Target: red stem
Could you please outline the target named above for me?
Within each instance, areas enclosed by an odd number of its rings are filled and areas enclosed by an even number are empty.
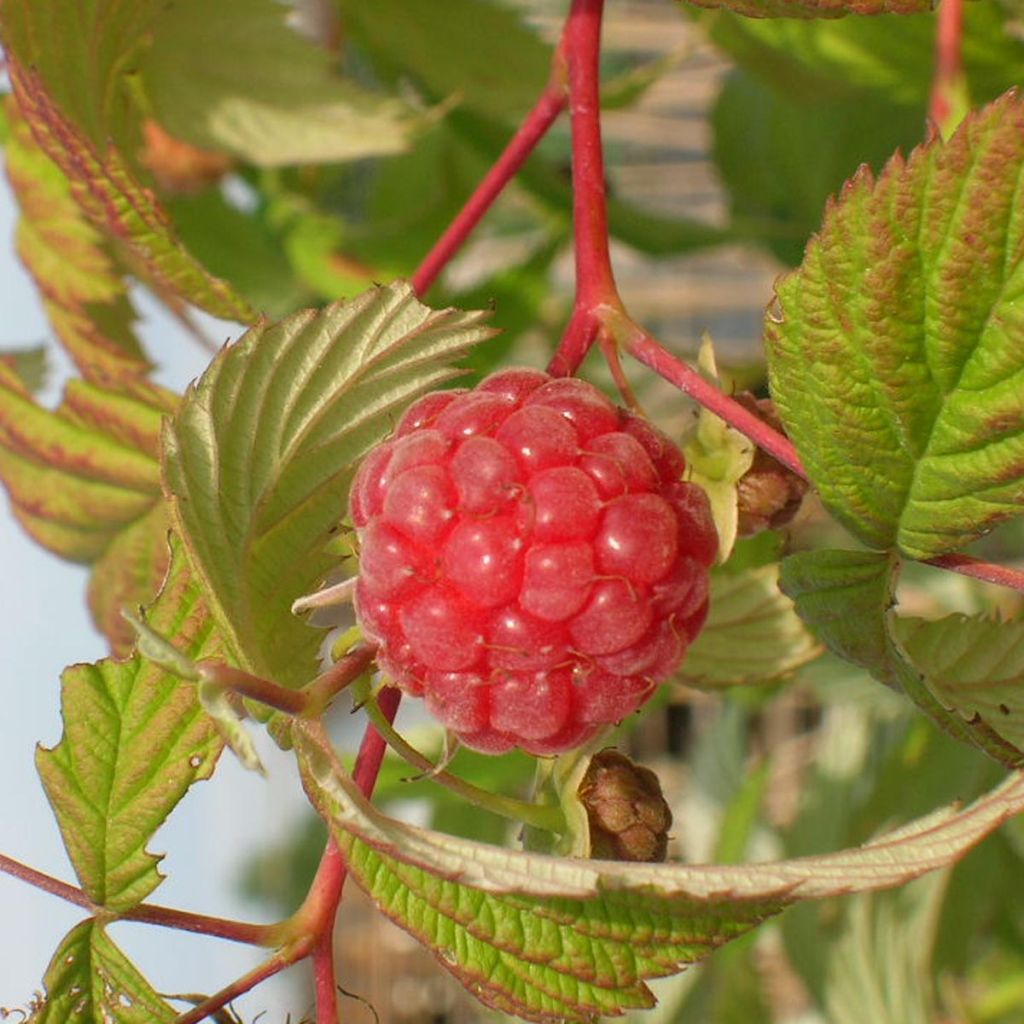
[[[254,945],[270,946],[274,944],[277,925],[260,925],[214,917],[156,905],[142,904],[117,914],[117,919],[157,925]],[[84,909],[94,916],[104,909],[95,904],[83,890],[0,854],[0,871]]]
[[[443,269],[461,247],[497,198],[556,120],[566,105],[565,75],[560,49],[556,53],[551,79],[544,91],[501,155],[485,176],[462,209],[423,260],[410,280],[415,290],[421,297],[436,280]]]
[[[687,364],[667,351],[648,334],[636,325],[631,323],[631,329],[625,339],[625,347],[633,356],[744,434],[784,465],[806,479],[806,474],[793,444],[787,439],[715,387]]]
[[[332,838],[328,843],[307,901],[316,907],[318,923],[313,939],[312,950],[317,1010],[317,1024],[337,1024],[338,1015],[333,943],[334,924],[347,872],[340,850]],[[353,772],[354,782],[368,799],[372,794],[387,747],[386,743],[372,724],[368,724],[360,746]],[[395,718],[401,699],[401,691],[390,687],[383,690],[378,697],[379,707],[390,723]]]
[[[938,14],[935,72],[931,96],[930,109],[931,120],[941,128],[945,126],[953,113],[952,100],[958,87],[962,71],[963,0],[942,0]]]
[[[600,115],[600,54],[601,26],[604,0],[574,0],[565,30],[564,40],[569,76],[569,101],[572,135],[573,204],[576,272],[576,308],[591,311],[602,305],[620,305],[610,260],[606,194]]]

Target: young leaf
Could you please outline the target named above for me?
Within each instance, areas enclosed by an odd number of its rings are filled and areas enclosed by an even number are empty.
[[[908,15],[930,10],[932,6],[931,0],[689,0],[697,6],[708,8],[724,8],[744,17],[755,18],[838,18],[848,14],[867,15],[894,14]]]
[[[105,1024],[172,1024],[178,1015],[156,992],[108,936],[100,922],[90,919],[76,926],[65,936],[54,955],[43,979],[45,991],[41,1006],[31,1017],[32,1024],[68,1024],[75,1022],[101,1021]]]
[[[72,196],[93,226],[121,241],[134,268],[158,289],[168,291],[221,318],[243,322],[254,320],[254,313],[226,283],[209,275],[181,245],[164,210],[160,207],[151,191],[142,186],[123,153],[105,140],[97,145],[61,108],[48,93],[39,72],[18,62],[16,50],[7,50],[8,70],[19,107],[39,146],[67,178]],[[5,4],[1,9],[5,15],[17,5]]]
[[[735,573],[719,569],[712,572],[710,610],[707,622],[688,652],[682,668],[682,679],[689,685],[711,687],[769,682],[785,676],[819,655],[822,649],[797,615],[789,598],[779,591],[779,568],[776,563]]]
[[[173,394],[138,380],[107,389],[78,379],[68,382],[62,404],[53,412],[38,405],[7,366],[0,363],[0,479],[8,490],[15,516],[37,542],[62,558],[95,565],[88,596],[95,620],[119,654],[131,650],[130,634],[120,617],[120,608],[152,599],[167,566],[166,533],[170,522],[161,492],[158,454],[161,417],[176,406]]]
[[[49,369],[46,345],[0,349],[0,363],[12,371],[25,390],[34,395],[46,385]]]
[[[175,136],[203,148],[224,151],[261,166],[348,160],[404,150],[419,119],[401,100],[370,93],[354,81],[336,75],[330,53],[301,37],[287,23],[288,9],[275,0],[220,0],[215,4],[195,0],[164,6],[152,24],[152,43],[141,60],[141,75],[159,122]]]
[[[34,279],[55,332],[85,378],[100,381],[132,379],[144,376],[151,368],[134,333],[135,311],[128,297],[126,283],[102,234],[88,222],[72,194],[68,179],[38,145],[12,96],[3,106],[11,134],[4,150],[8,176],[21,210],[16,239],[18,255]]]
[[[194,686],[187,685],[136,655],[126,661],[107,660],[69,667],[63,675],[61,706],[65,732],[56,747],[37,751],[37,766],[80,883],[95,903],[116,911],[136,905],[160,885],[159,856],[149,853],[146,844],[194,782],[211,776],[221,747],[217,734],[199,703]],[[180,649],[192,658],[224,656],[225,651],[208,615],[199,586],[193,580],[179,545],[175,545],[168,577],[148,619],[161,634],[173,636]]]
[[[187,396],[165,432],[165,465],[177,523],[219,625],[228,633],[245,669],[287,685],[303,684],[313,676],[321,635],[289,613],[294,598],[314,590],[337,562],[324,546],[345,515],[349,485],[357,460],[389,431],[407,402],[454,376],[447,364],[493,333],[478,314],[429,310],[417,301],[408,285],[401,283],[371,290],[354,300],[296,314],[274,325],[259,325],[221,353]]]
[[[1013,768],[1024,766],[1024,751],[1011,740],[1013,714],[1002,717],[1012,720],[1000,723],[1007,731],[1004,736],[989,720],[969,710],[972,700],[961,695],[950,700],[940,695],[943,684],[934,685],[927,666],[942,666],[929,657],[925,659],[925,671],[909,660],[898,640],[904,627],[892,610],[895,567],[894,559],[884,554],[850,551],[811,551],[788,557],[782,564],[781,588],[794,602],[799,615],[834,653],[868,670],[878,680],[906,694],[943,730],[962,741],[971,743],[1005,766]],[[973,647],[975,636],[953,638],[948,649],[965,655]],[[976,678],[984,662],[980,657],[976,663],[967,663],[965,684]],[[999,684],[993,681],[993,703],[999,702],[1001,694]],[[963,701],[966,715],[954,709]]]
[[[321,729],[307,724],[295,732],[306,793],[328,822],[356,880],[392,918],[435,950],[441,963],[489,1005],[530,1019],[584,1021],[596,1014],[614,1015],[629,1007],[652,1005],[644,979],[674,973],[793,902],[895,886],[952,862],[1002,822],[1024,808],[1024,777],[1015,776],[964,811],[947,808],[854,850],[784,862],[732,866],[642,865],[573,859],[515,852],[435,833],[388,818],[371,806],[339,765]]]
[[[876,180],[863,170],[845,188],[838,203],[829,209],[820,235],[812,241],[801,268],[778,284],[778,307],[766,318],[766,340],[773,395],[813,482],[835,515],[870,546],[897,547],[914,558],[925,558],[960,547],[1003,519],[1019,513],[1024,501],[1024,319],[1018,299],[1024,289],[1024,264],[1019,256],[1024,216],[1016,197],[1024,161],[1024,101],[1012,93],[969,118],[945,145],[934,138],[905,159],[895,157]]]

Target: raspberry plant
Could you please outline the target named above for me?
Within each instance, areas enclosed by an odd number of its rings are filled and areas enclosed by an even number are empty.
[[[716,159],[733,207],[728,229],[660,217],[606,192],[601,105],[630,100],[657,65],[600,90],[601,0],[572,0],[551,47],[504,5],[478,0],[351,0],[296,8],[333,16],[298,33],[277,1],[178,4],[2,0],[0,26],[10,84],[2,119],[7,175],[23,213],[16,244],[74,372],[56,410],[34,397],[30,359],[0,357],[0,474],[20,525],[49,552],[91,566],[89,604],[111,657],[66,669],[60,689],[64,736],[36,757],[78,884],[0,856],[0,870],[83,909],[46,970],[32,1021],[203,1021],[290,964],[312,962],[317,1024],[339,1019],[335,931],[347,875],[489,1008],[526,1019],[581,1021],[654,1005],[647,983],[708,960],[695,992],[674,988],[683,1019],[779,1019],[756,984],[753,930],[774,917],[808,1002],[838,1021],[880,1004],[892,1020],[930,1019],[959,1001],[966,1020],[996,1020],[1019,971],[1019,830],[995,831],[1024,808],[1019,542],[1024,480],[1024,341],[1019,308],[1024,105],[1012,87],[1023,49],[1013,13],[987,0],[966,11],[950,0],[934,15],[921,0],[727,0],[683,13],[737,64],[714,109]],[[150,840],[195,782],[212,777],[224,746],[253,768],[257,728],[294,755],[306,796],[330,832],[318,869],[298,907],[274,925],[224,920],[151,902],[162,879]],[[796,267],[779,280],[763,324],[771,400],[734,399],[708,347],[695,369],[630,314],[613,275],[610,238],[656,256],[744,238]],[[669,822],[685,837],[690,820],[660,796],[653,773],[601,748],[637,727],[639,704],[687,685],[719,692],[723,713],[700,743],[741,772],[709,863],[664,860]],[[748,857],[777,752],[750,766],[738,738],[786,678],[815,684],[826,709],[869,676],[883,684],[858,712],[860,752],[825,727],[803,814],[776,834],[772,860]],[[184,1006],[158,993],[109,933],[118,920],[202,933],[267,949],[259,967]],[[244,327],[182,395],[158,386],[136,332],[135,281],[189,325],[196,309]],[[408,824],[370,800],[388,748],[425,774],[419,785],[526,829],[505,845]],[[442,275],[490,210],[530,240],[528,259],[469,292]],[[686,435],[669,439],[645,417],[623,357],[673,385],[699,408]],[[576,260],[573,305],[558,311],[545,371],[518,368],[517,335],[536,322],[550,331],[551,262],[567,246]],[[393,725],[402,692],[418,695],[449,733],[441,759],[429,758]],[[513,746],[537,757],[530,796],[458,752],[460,745],[495,756]],[[366,729],[351,770],[334,745],[327,718],[347,689]],[[968,580],[971,614],[922,601],[920,579]],[[568,111],[571,185],[540,143]],[[805,488],[822,502],[812,530],[778,533]],[[815,901],[897,887],[835,920]],[[577,376],[590,352],[606,367],[620,403]],[[967,979],[940,992],[920,980],[926,956]],[[942,949],[943,885],[957,910],[946,930],[972,943]],[[515,178],[540,213],[496,203]],[[326,604],[342,627],[327,635],[317,617]],[[461,367],[484,381],[456,392]],[[992,923],[1003,945],[978,938]]]

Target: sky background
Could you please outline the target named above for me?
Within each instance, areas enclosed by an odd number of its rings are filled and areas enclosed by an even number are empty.
[[[34,750],[38,741],[50,747],[60,739],[59,676],[65,665],[104,657],[105,644],[92,627],[85,605],[86,569],[57,560],[30,541],[10,514],[5,492],[0,493],[0,852],[67,881],[75,880],[57,827],[34,768]],[[168,877],[151,901],[220,916],[267,921],[266,912],[238,896],[237,869],[250,847],[282,837],[300,819],[303,806],[293,761],[260,738],[260,750],[270,778],[266,780],[242,770],[229,754],[224,756],[212,781],[196,785],[149,848],[168,853],[161,868]],[[42,975],[60,939],[84,915],[76,908],[0,873],[0,1008],[24,1006],[41,984]],[[110,933],[161,992],[213,992],[259,962],[262,953],[249,947],[148,926],[120,924]],[[14,255],[13,235],[16,213],[6,179],[0,175],[0,349],[29,346],[51,337],[32,284]],[[177,390],[202,371],[209,357],[145,296],[139,296],[144,341],[152,358],[160,364],[157,380]],[[283,1021],[288,1010],[295,1022],[308,1007],[298,1006],[290,981],[280,978],[235,1004],[246,1020],[265,1010],[264,1024]],[[57,403],[68,365],[55,358],[43,402]],[[238,335],[238,326],[208,322],[210,334],[219,341]]]

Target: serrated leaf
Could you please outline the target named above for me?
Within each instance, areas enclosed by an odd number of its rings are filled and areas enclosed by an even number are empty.
[[[94,565],[88,598],[97,624],[108,637],[116,654],[130,651],[130,635],[120,617],[120,608],[151,600],[167,567],[166,535],[169,525],[168,511],[160,490],[159,434],[162,417],[176,406],[176,398],[169,392],[138,380],[107,388],[81,380],[69,381],[61,405],[53,412],[38,405],[10,369],[0,363],[0,477],[9,494],[14,515],[34,540],[62,558]]]
[[[212,611],[242,659],[242,667],[285,685],[303,684],[313,677],[321,635],[289,612],[292,601],[316,588],[338,561],[324,547],[346,512],[349,483],[359,458],[387,434],[407,402],[454,376],[448,364],[494,332],[483,324],[483,314],[431,310],[417,302],[408,284],[398,283],[370,291],[349,302],[299,313],[273,325],[259,325],[221,352],[185,400],[165,432],[165,466],[175,514],[192,563],[204,583]]]
[[[211,776],[221,747],[217,734],[200,705],[195,690],[136,655],[126,661],[109,660],[69,667],[63,675],[61,701],[64,734],[56,747],[37,751],[37,767],[80,883],[95,903],[115,911],[135,906],[160,884],[159,857],[149,852],[145,846],[193,783]],[[226,652],[206,610],[201,590],[193,578],[177,544],[165,584],[148,619],[161,634],[174,636],[176,645],[192,659],[224,656]]]
[[[383,70],[398,78],[412,78],[433,102],[455,99],[457,103],[489,117],[504,119],[525,113],[534,103],[550,76],[552,50],[511,9],[485,0],[446,0],[442,14],[433,0],[339,0],[346,26],[377,60]]]
[[[953,709],[968,721],[980,721],[1018,750],[1024,750],[1024,620],[1004,621],[953,614],[936,622],[910,618],[896,620],[894,632],[910,658],[923,674],[925,684],[945,707]]]
[[[842,551],[810,551],[791,556],[782,563],[781,588],[794,602],[799,615],[835,654],[868,670],[876,679],[904,693],[941,728],[954,737],[976,746],[1004,766],[1016,768],[1024,764],[1024,752],[977,714],[966,717],[955,710],[956,702],[946,703],[918,666],[910,661],[899,641],[902,625],[892,609],[897,563],[891,556],[870,552]]]
[[[866,15],[898,14],[908,15],[931,10],[933,6],[932,0],[687,0],[698,7],[711,8],[723,8],[747,18],[839,18],[849,14]]]
[[[966,120],[947,144],[933,139],[904,160],[896,156],[877,179],[862,171],[846,187],[809,247],[802,267],[777,285],[778,307],[764,324],[773,396],[815,486],[836,516],[870,546],[897,547],[913,558],[926,558],[960,547],[1024,506],[1024,313],[1019,309],[1024,277],[1020,248],[1024,217],[1016,197],[1024,160],[1024,100],[1012,93]]]
[[[252,310],[225,282],[211,276],[181,245],[166,214],[151,191],[143,186],[124,154],[105,139],[97,145],[52,99],[38,70],[21,65],[18,49],[7,49],[8,70],[18,105],[38,145],[67,178],[72,196],[92,226],[118,240],[133,269],[157,288],[181,297],[216,317],[247,323],[256,317]],[[4,3],[0,20],[21,5]]]
[[[1024,777],[1016,775],[964,811],[946,808],[853,850],[783,862],[737,866],[641,865],[551,857],[511,851],[431,832],[386,817],[368,803],[337,762],[322,731],[307,724],[297,728],[295,738],[307,794],[330,825],[354,877],[396,921],[434,949],[441,963],[489,1005],[533,1019],[581,1020],[652,1002],[643,979],[674,973],[796,901],[892,887],[952,862],[999,824],[1024,808]]]
[[[178,1015],[157,993],[109,937],[99,922],[89,919],[76,926],[65,936],[54,955],[44,977],[45,994],[41,1005],[29,1019],[32,1024],[65,1024],[95,1022],[111,1024],[172,1024]]]
[[[21,212],[16,234],[16,251],[38,287],[45,311],[56,333],[84,378],[101,381],[141,378],[151,368],[134,333],[135,312],[127,293],[127,286],[107,241],[86,219],[72,192],[67,178],[39,146],[12,96],[3,105],[11,135],[4,149],[7,174]]]
[[[347,160],[402,151],[422,117],[398,99],[375,94],[333,71],[331,54],[298,35],[287,24],[288,9],[276,0],[224,0],[212,5],[202,0],[166,5],[152,23],[152,43],[141,60],[141,75],[160,123],[174,135],[202,148],[224,151],[261,166]]]
[[[681,678],[690,685],[709,687],[762,683],[778,679],[818,656],[823,648],[804,626],[791,601],[778,589],[779,565],[771,564],[736,573],[721,569],[712,571],[709,617],[698,638],[690,648],[683,664]]]

